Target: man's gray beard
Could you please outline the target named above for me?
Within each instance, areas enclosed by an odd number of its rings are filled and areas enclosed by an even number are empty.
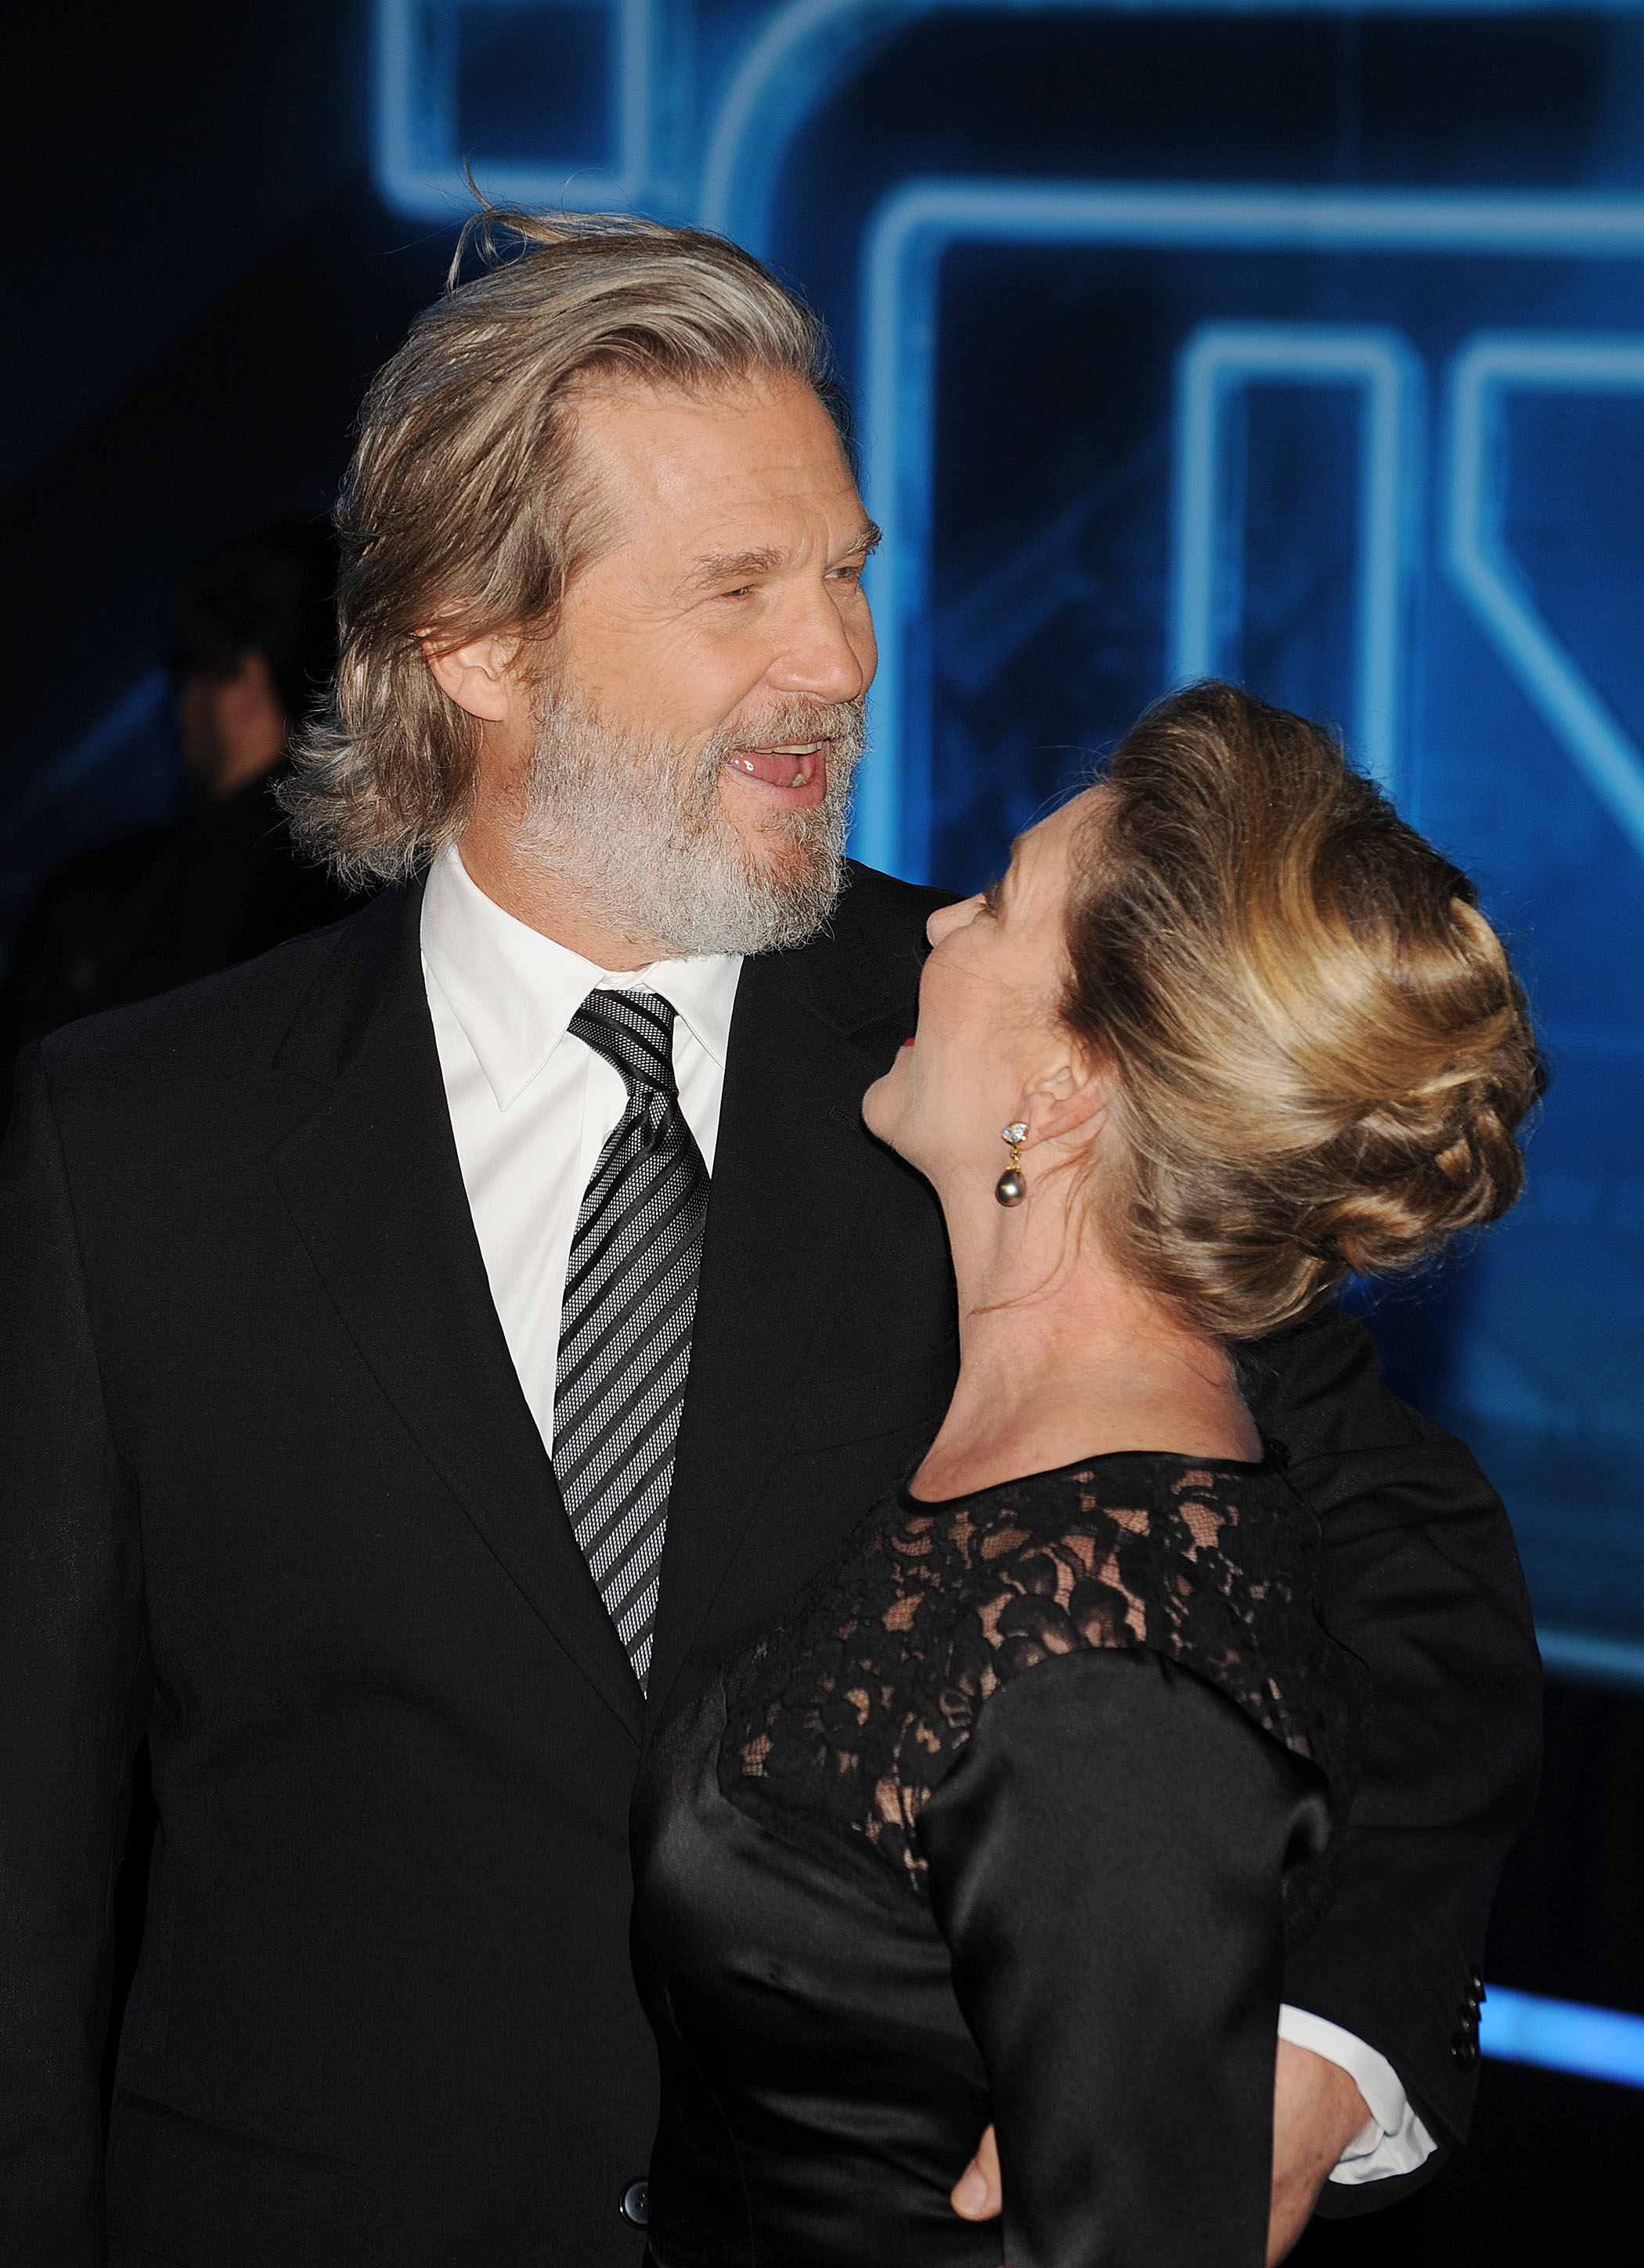
[[[747,742],[745,733],[721,732],[693,760],[677,744],[646,740],[606,721],[564,690],[545,693],[519,843],[547,873],[564,878],[609,928],[634,938],[660,940],[674,956],[761,954],[801,944],[825,923],[843,888],[852,777],[865,743],[865,704],[791,702],[757,720],[762,746],[826,740],[827,789],[822,803],[806,810],[771,809],[763,836],[782,852],[773,862],[753,858],[721,805],[719,782],[724,759]]]

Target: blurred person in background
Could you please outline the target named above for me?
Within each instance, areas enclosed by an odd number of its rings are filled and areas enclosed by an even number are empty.
[[[323,869],[299,858],[274,795],[293,736],[328,684],[335,659],[335,541],[326,526],[289,519],[227,541],[184,574],[173,600],[170,658],[181,754],[194,808],[179,825],[122,841],[75,861],[49,881],[25,925],[0,998],[0,1079],[7,1084],[18,1049],[82,1015],[149,998],[247,960],[346,912],[355,902]]]

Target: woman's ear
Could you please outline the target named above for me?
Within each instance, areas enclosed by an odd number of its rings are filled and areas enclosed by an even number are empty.
[[[519,697],[512,670],[518,641],[491,636],[453,648],[442,648],[436,644],[433,631],[424,630],[417,634],[430,671],[443,691],[464,711],[485,722],[502,722],[511,718]]]
[[[1023,1097],[1018,1116],[1028,1123],[1028,1147],[1041,1141],[1063,1141],[1081,1136],[1093,1139],[1112,1100],[1117,1082],[1110,1066],[1065,1046],[1048,1058]]]

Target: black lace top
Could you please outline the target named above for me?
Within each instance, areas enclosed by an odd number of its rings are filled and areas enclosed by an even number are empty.
[[[1353,1668],[1315,1619],[1311,1595],[1320,1543],[1315,1518],[1290,1490],[1272,1452],[1264,1465],[1139,1454],[1117,1454],[938,1504],[901,1494],[871,1513],[842,1559],[805,1589],[787,1618],[728,1673],[719,1783],[728,1799],[770,1821],[795,1812],[860,1837],[920,1890],[927,1870],[917,1832],[920,1809],[969,1738],[990,1695],[1048,1659],[1092,1648],[1147,1648],[1195,1670],[1339,1790],[1346,1776],[1359,1704]],[[1327,1892],[1327,1864],[1316,1862],[1286,1881],[1286,1933],[1292,1941],[1314,1920]]]
[[[1277,1466],[1124,1454],[933,1505],[900,1496],[874,1512],[776,1628],[657,1736],[642,1767],[632,1821],[636,1974],[661,2058],[661,2111],[651,2174],[649,2244],[657,2268],[1262,2268],[1270,2198],[1273,2066],[1284,1946],[1322,1906],[1332,1821],[1345,1816],[1354,1679],[1312,1614],[1316,1527]],[[999,2132],[1005,2225],[961,2222],[947,2195],[990,2120]]]

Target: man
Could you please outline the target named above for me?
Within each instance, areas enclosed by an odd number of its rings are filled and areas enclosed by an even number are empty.
[[[350,874],[429,876],[246,970],[57,1037],[25,1063],[0,1197],[1,1554],[0,2252],[29,2265],[99,2261],[105,2222],[94,2101],[107,1897],[127,1758],[147,1727],[161,1830],[107,2146],[107,2224],[122,2259],[217,2268],[639,2262],[654,2079],[627,1967],[626,1802],[640,1748],[727,1653],[770,1620],[931,1435],[955,1378],[953,1290],[934,1198],[859,1125],[860,1094],[913,1024],[926,892],[839,863],[874,643],[859,578],[873,539],[833,421],[820,330],[757,264],[718,241],[640,225],[520,223],[527,252],[431,309],[370,391],[346,495],[337,703],[286,792],[299,835]],[[1379,1710],[1337,1906],[1287,1975],[1276,2242],[1293,2236],[1327,2171],[1402,2173],[1466,2129],[1484,1914],[1534,1771],[1536,1657],[1502,1513],[1463,1452],[1384,1394],[1358,1327],[1332,1314],[1257,1350],[1253,1405],[1325,1522],[1324,1613],[1372,1671]]]
[[[171,662],[180,743],[194,807],[179,826],[109,845],[72,863],[48,883],[23,928],[0,998],[0,1084],[7,1090],[17,1049],[75,1018],[151,996],[243,961],[349,911],[349,897],[323,873],[296,857],[273,792],[294,733],[306,720],[334,668],[335,546],[324,526],[284,520],[222,544],[183,575],[173,597]]]

